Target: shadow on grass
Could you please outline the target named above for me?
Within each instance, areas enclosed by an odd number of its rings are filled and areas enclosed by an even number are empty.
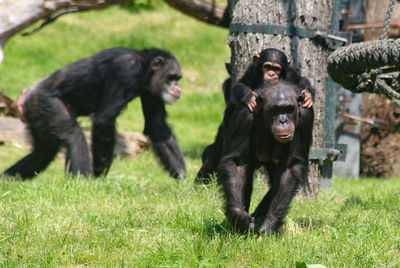
[[[213,218],[208,218],[210,219],[205,219],[203,223],[203,234],[209,238],[213,238],[217,236],[222,236],[231,235],[236,233],[235,231],[230,224],[226,219],[221,222],[220,222]]]
[[[216,222],[218,221],[212,218],[210,219],[205,219],[204,223],[203,224],[204,226],[203,231],[203,235],[210,239],[213,239],[217,237],[224,238],[228,237],[229,236],[233,236],[239,238],[247,239],[250,238],[250,239],[264,237],[279,237],[281,236],[281,232],[275,233],[271,235],[262,235],[258,233],[255,231],[251,231],[247,233],[243,234],[240,233],[235,230],[229,222],[225,219],[221,222]]]
[[[185,146],[184,148],[181,148],[183,151],[184,156],[193,160],[201,159],[201,154],[202,156],[203,150],[210,144],[198,143],[193,143],[189,146]]]

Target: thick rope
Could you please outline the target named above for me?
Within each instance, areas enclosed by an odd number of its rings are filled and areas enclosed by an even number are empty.
[[[375,92],[375,82],[376,76],[382,73],[378,68],[385,66],[391,66],[400,67],[400,39],[394,40],[378,40],[362,43],[358,43],[337,49],[328,58],[328,73],[334,81],[340,84],[345,88],[355,92]],[[367,73],[363,72],[371,71]]]
[[[395,3],[395,0],[391,0],[391,1],[388,8],[385,19],[383,27],[381,32],[380,39],[380,40],[384,40],[386,36],[392,15]]]

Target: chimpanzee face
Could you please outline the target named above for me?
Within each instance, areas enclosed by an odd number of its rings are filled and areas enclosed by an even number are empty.
[[[253,61],[257,66],[258,72],[261,72],[263,76],[263,80],[267,82],[280,79],[278,78],[285,78],[288,67],[289,61],[286,56],[283,52],[277,49],[269,48],[264,50],[259,54],[258,54],[253,57]]]
[[[175,103],[180,97],[181,92],[181,88],[179,87],[178,82],[182,77],[180,66],[175,59],[165,59],[161,57],[157,57],[153,62],[153,66],[152,86],[152,90],[156,94],[163,99],[163,101],[169,104]]]
[[[278,80],[280,74],[282,69],[281,65],[277,63],[267,61],[263,63],[262,68],[264,75],[264,79],[265,81],[269,81]]]
[[[281,143],[285,143],[291,141],[293,138],[298,119],[298,103],[296,94],[293,89],[294,88],[284,86],[280,83],[274,83],[275,85],[267,89],[264,99],[263,110],[264,119],[266,124],[268,125],[276,140]]]

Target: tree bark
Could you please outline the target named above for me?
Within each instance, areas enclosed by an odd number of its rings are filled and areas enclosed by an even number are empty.
[[[322,148],[325,132],[323,126],[326,77],[327,79],[326,62],[328,52],[326,48],[313,42],[308,38],[291,37],[283,35],[278,35],[258,33],[244,32],[237,33],[231,32],[228,41],[231,49],[232,76],[235,82],[243,73],[248,64],[254,55],[266,48],[273,47],[281,50],[287,54],[294,64],[299,69],[302,76],[307,76],[310,80],[316,90],[316,99],[314,105],[315,116],[313,136],[313,148]],[[288,1],[274,0],[265,0],[261,1],[253,0],[238,0],[233,8],[232,20],[231,23],[260,24],[271,24],[283,26],[294,26],[312,30],[317,30],[328,31],[330,26],[333,7],[333,1],[329,0],[314,1],[308,0],[292,0]],[[319,191],[321,175],[320,166],[313,162],[310,167],[308,183],[302,191],[309,197],[316,197]]]

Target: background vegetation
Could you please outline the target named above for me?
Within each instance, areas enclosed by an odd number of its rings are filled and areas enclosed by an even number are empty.
[[[176,105],[168,106],[169,121],[173,126],[186,160],[188,174],[186,182],[178,183],[164,172],[151,151],[141,153],[137,159],[116,158],[107,177],[100,179],[66,178],[63,172],[63,158],[55,160],[47,170],[32,180],[25,182],[2,179],[0,183],[0,266],[50,266],[83,265],[153,267],[294,267],[296,263],[321,264],[331,267],[398,267],[400,263],[400,179],[379,180],[375,179],[349,180],[335,178],[332,189],[323,191],[316,201],[295,200],[281,234],[270,237],[242,236],[235,234],[224,220],[221,196],[217,185],[194,188],[193,180],[200,163],[200,155],[203,148],[212,141],[223,113],[224,104],[220,86],[227,75],[223,64],[231,57],[226,42],[228,31],[200,23],[167,7],[161,2],[156,1],[146,9],[139,10],[116,7],[101,11],[67,15],[32,36],[13,38],[5,48],[5,60],[0,66],[0,89],[15,98],[22,89],[67,63],[112,46],[126,46],[135,48],[158,47],[171,50],[182,64],[184,76],[182,80],[183,96]],[[134,100],[118,119],[119,130],[142,131],[143,123],[139,100]],[[3,170],[28,152],[6,144],[0,147],[0,169]],[[258,202],[267,189],[264,179],[257,177],[253,204]],[[84,118],[81,122],[86,129],[90,126]]]

